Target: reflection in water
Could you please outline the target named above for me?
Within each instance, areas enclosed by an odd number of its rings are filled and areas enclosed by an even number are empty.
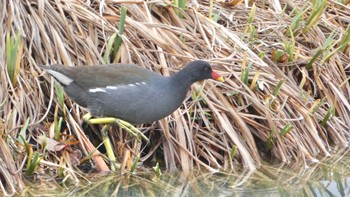
[[[215,196],[219,197],[224,196],[296,196],[350,196],[350,153],[339,151],[338,156],[325,159],[316,163],[301,163],[290,166],[283,165],[275,166],[264,164],[260,169],[253,172],[248,171],[228,173],[209,173],[197,172],[187,176],[180,173],[165,173],[158,177],[152,172],[144,172],[131,175],[121,175],[117,174],[105,176],[96,175],[88,181],[83,181],[82,185],[75,187],[63,188],[56,192],[57,196],[158,196]],[[27,190],[28,195],[42,195],[39,188]],[[50,191],[51,196],[54,191]]]

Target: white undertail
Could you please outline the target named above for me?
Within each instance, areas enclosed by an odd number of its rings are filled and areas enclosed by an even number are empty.
[[[66,85],[70,85],[74,80],[63,74],[59,72],[52,70],[49,69],[46,71],[50,74],[57,80],[62,84],[68,86]]]

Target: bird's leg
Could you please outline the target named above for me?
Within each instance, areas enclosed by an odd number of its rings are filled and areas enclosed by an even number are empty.
[[[123,120],[111,117],[97,118],[91,118],[91,114],[90,113],[83,115],[83,121],[89,124],[107,124],[102,128],[101,132],[102,138],[106,149],[107,155],[111,163],[111,170],[115,171],[115,165],[116,160],[112,146],[109,138],[107,132],[111,126],[111,124],[115,123],[121,128],[125,130],[131,135],[135,137],[139,140],[139,138],[138,133],[144,140],[149,141],[149,139],[140,131],[131,124]]]
[[[104,145],[106,149],[107,155],[110,161],[112,171],[116,171],[116,158],[114,154],[113,148],[112,147],[111,142],[109,138],[107,133],[111,126],[111,124],[107,124],[105,125],[104,125],[101,131],[101,134]]]
[[[83,120],[89,124],[111,124],[115,123],[120,127],[123,129],[124,129],[130,134],[135,137],[139,139],[137,134],[139,134],[144,140],[149,141],[149,140],[141,131],[136,128],[131,124],[126,121],[119,119],[111,117],[95,118],[91,118],[91,114],[89,113],[83,116]]]
[[[138,138],[138,134],[139,135],[145,140],[148,142],[149,140],[141,131],[128,122],[120,119],[115,119],[115,123],[119,126],[124,129],[131,134]]]
[[[110,118],[104,118],[101,120],[95,119],[91,119],[91,115],[90,113],[83,115],[83,121],[88,123],[89,124],[105,124],[101,130],[101,134],[104,145],[105,146],[107,155],[111,165],[111,169],[112,171],[116,171],[116,158],[112,147],[111,142],[109,138],[107,133],[111,126],[114,120]]]
[[[115,118],[110,117],[98,118],[90,118],[92,117],[90,113],[88,113],[83,116],[83,121],[89,124],[111,124],[115,122]]]

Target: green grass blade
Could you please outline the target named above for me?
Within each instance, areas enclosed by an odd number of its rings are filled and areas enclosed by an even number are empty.
[[[350,25],[348,25],[347,29],[345,31],[344,35],[341,40],[339,44],[340,46],[339,50],[342,52],[344,52],[348,45],[349,45],[350,41]]]
[[[285,125],[285,127],[281,130],[279,134],[281,135],[279,136],[283,136],[288,133],[294,128],[293,125],[292,125],[288,123],[289,124]]]
[[[137,155],[137,156],[134,161],[131,167],[130,172],[133,173],[135,172],[137,165],[140,159],[140,155]]]
[[[286,79],[281,79],[276,86],[273,91],[273,96],[275,96],[275,98],[278,94],[285,80]]]
[[[26,175],[28,176],[32,176],[38,167],[39,164],[41,160],[41,157],[39,153],[37,151],[33,156],[31,160],[28,156],[28,158],[29,164],[26,169]]]
[[[270,133],[269,137],[265,143],[265,147],[267,150],[271,150],[273,145],[276,141],[276,137],[274,137],[275,132],[275,128],[273,127]]]
[[[110,55],[114,44],[117,36],[119,34],[115,33],[109,38],[109,39],[107,43],[106,49],[103,57],[105,63],[108,64],[111,62],[110,59],[111,55]]]
[[[178,3],[178,7],[182,9],[185,9],[186,8],[187,0],[179,0]]]
[[[255,4],[254,3],[249,14],[248,20],[248,24],[252,24],[253,23],[255,18],[256,8]]]
[[[161,176],[162,175],[159,163],[157,161],[156,166],[153,167],[153,169],[155,172],[157,176]]]
[[[237,152],[237,148],[238,149],[236,145],[235,144],[232,148],[232,149],[230,153],[230,155],[231,159],[233,159]]]
[[[318,102],[316,106],[313,108],[312,107],[311,115],[314,115],[319,108],[324,105],[325,101],[325,98],[322,98],[320,101],[319,99],[314,102]]]
[[[293,19],[291,23],[290,28],[292,31],[293,32],[287,31],[287,36],[291,36],[291,34],[296,35],[296,34],[300,28],[300,22],[302,18],[308,10],[307,5],[305,5],[299,12],[296,7],[294,10],[296,12],[298,12],[294,18]]]
[[[18,142],[22,144],[23,146],[25,143],[26,136],[26,132],[30,119],[31,118],[27,118],[27,119],[21,130],[20,131],[18,139],[17,137]]]
[[[106,49],[104,55],[104,60],[106,64],[113,62],[116,57],[117,52],[118,52],[120,47],[122,43],[121,35],[124,33],[125,27],[125,23],[127,11],[127,8],[123,6],[121,8],[120,20],[119,25],[119,29],[118,33],[114,33],[109,39],[107,43]]]
[[[310,30],[319,20],[322,14],[327,7],[328,6],[327,1],[328,0],[315,0],[313,1],[312,2],[312,10],[307,22],[306,21],[306,26],[303,31],[304,33]]]
[[[121,35],[124,33],[125,27],[125,23],[127,11],[127,8],[123,6],[121,8],[121,12],[119,26],[119,30],[118,34],[115,39],[114,46],[111,59],[113,61],[115,59],[116,55],[119,50],[120,47],[122,43]]]
[[[63,111],[64,109],[64,90],[62,86],[58,83],[55,83],[55,90],[59,106],[60,106]]]
[[[306,69],[311,69],[313,64],[322,53],[322,50],[321,49],[317,51],[310,61],[306,66]]]
[[[295,38],[291,28],[290,26],[288,29],[291,36],[291,42],[286,42],[285,45],[286,52],[288,55],[288,62],[292,62],[294,60],[295,44]]]
[[[221,13],[219,12],[215,14],[214,13],[213,20],[214,21],[217,23],[220,18]]]
[[[250,70],[252,66],[252,63],[249,63],[247,67],[244,69],[242,75],[243,73],[243,80],[244,84],[249,85],[248,82],[249,84],[249,76]]]
[[[20,63],[22,59],[24,44],[23,40],[21,40],[21,35],[19,32],[16,37],[16,38],[11,37],[9,32],[6,37],[6,57],[7,71],[12,84],[14,87],[17,83],[17,79],[19,74],[20,67]]]
[[[55,140],[59,141],[59,140],[61,136],[61,129],[63,118],[61,117],[60,116],[59,120],[55,126],[55,130],[54,137]]]
[[[333,107],[329,107],[325,116],[321,122],[320,124],[324,127],[326,126],[327,122],[331,116],[333,113],[334,115],[335,108]]]

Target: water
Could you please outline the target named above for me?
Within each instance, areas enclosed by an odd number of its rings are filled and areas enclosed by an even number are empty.
[[[175,173],[164,173],[160,176],[156,176],[154,172],[141,172],[131,175],[119,175],[119,173],[106,176],[96,175],[88,181],[82,181],[82,185],[71,187],[66,187],[63,183],[56,193],[50,189],[50,195],[55,194],[58,196],[121,196],[125,197],[132,196],[190,196],[198,197],[207,196],[221,197],[230,196],[248,197],[255,196],[271,197],[288,196],[320,196],[324,197],[341,196],[350,196],[350,153],[345,151],[316,163],[299,163],[292,166],[283,165],[273,166],[265,164],[258,170],[253,172],[249,171],[226,173],[209,173],[197,172],[187,176],[179,172]],[[38,194],[38,189],[30,189],[28,195],[39,195],[43,196],[45,194]]]

